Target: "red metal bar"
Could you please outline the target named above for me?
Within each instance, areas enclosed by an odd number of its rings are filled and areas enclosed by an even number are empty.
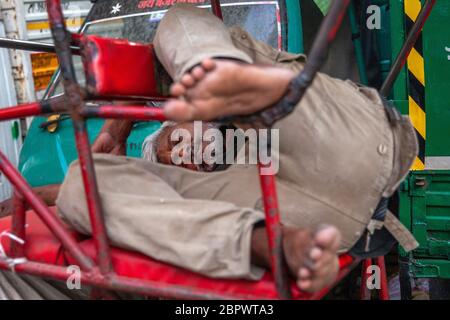
[[[219,19],[223,20],[223,16],[221,8],[220,0],[211,0],[211,6],[213,14],[217,16]]]
[[[125,106],[106,105],[102,106],[85,106],[81,111],[82,117],[98,117],[102,118],[123,119],[128,119],[146,121],[164,121],[167,119],[164,115],[163,109],[153,107],[137,106]]]
[[[11,233],[21,239],[25,240],[25,234],[26,212],[26,204],[25,200],[19,191],[15,190],[14,193],[13,198],[14,212],[12,218],[12,222]],[[16,241],[11,241],[11,256],[15,258],[24,257],[24,245]]]
[[[42,103],[31,103],[29,104],[25,104],[7,108],[0,109],[0,121],[4,121],[13,119],[26,117],[39,115],[43,113]]]
[[[271,175],[263,174],[262,169],[268,170],[270,166],[265,166],[259,163],[259,173],[265,212],[266,231],[268,236],[269,248],[271,256],[272,271],[280,298],[285,299],[290,299],[292,295],[290,291],[289,280],[282,247],[282,230],[280,221],[280,217],[276,187],[275,175]]]
[[[367,285],[367,281],[369,276],[368,271],[367,273],[368,269],[372,264],[372,258],[367,258],[369,259],[365,259],[362,263],[361,281],[360,288],[360,300],[370,300],[370,292]]]
[[[16,189],[16,190],[22,194],[31,207],[39,216],[56,237],[60,240],[63,246],[77,261],[82,269],[87,271],[92,270],[93,264],[89,257],[84,254],[77,243],[54,214],[50,211],[44,202],[34,193],[29,185],[4,155],[0,150],[0,170],[8,179]]]
[[[62,10],[61,4],[59,0],[46,0],[47,11],[50,25],[55,46],[55,50],[57,54],[59,63],[61,67],[61,74],[65,91],[71,99],[76,100],[78,97],[75,92],[77,88],[76,79],[76,75],[70,47],[72,40],[72,36],[67,30]]]
[[[384,256],[381,256],[376,258],[376,263],[380,270],[380,275],[381,279],[380,280],[381,288],[380,286],[379,296],[380,300],[388,300],[390,299],[387,275]]]
[[[85,191],[90,220],[92,228],[92,234],[97,250],[97,261],[101,273],[105,275],[112,271],[111,255],[103,217],[101,204],[92,156],[86,128],[85,121],[80,113],[84,105],[84,98],[83,91],[77,83],[70,44],[78,39],[77,36],[72,36],[67,30],[60,1],[58,0],[46,0],[48,14],[56,51],[61,67],[61,73],[63,80],[64,90],[67,96],[74,128],[76,145],[79,158],[81,173]]]
[[[0,109],[0,121],[4,121],[13,119],[47,114],[67,112],[69,106],[69,102],[65,95],[59,96],[44,100],[40,102],[32,103],[28,104],[24,104],[12,107]],[[80,90],[83,95],[85,94],[84,90]]]
[[[104,276],[100,274],[96,274],[85,272],[81,272],[81,283],[84,285],[89,285],[109,290],[128,292],[139,294],[146,296],[171,298],[178,299],[234,299],[238,298],[247,299],[256,299],[258,296],[243,296],[239,297],[215,294],[210,291],[200,289],[168,284],[161,282],[157,282],[137,279],[114,275]],[[33,262],[27,262],[15,266],[15,272],[29,274],[41,277],[45,277],[67,282],[68,273],[65,267],[51,265]],[[9,270],[9,265],[0,258],[0,269]]]
[[[87,203],[92,229],[92,234],[97,250],[97,261],[101,274],[107,274],[112,271],[112,267],[110,251],[100,199],[93,161],[85,123],[83,120],[77,120],[74,119],[73,123],[75,132],[75,137],[78,154]]]
[[[83,285],[88,285],[109,290],[129,292],[146,296],[160,297],[181,299],[262,299],[257,294],[253,295],[228,296],[214,293],[214,289],[208,290],[188,287],[179,285],[175,285],[147,280],[143,280],[115,275],[105,276],[98,274],[86,272],[81,272],[81,281]],[[66,282],[68,276],[66,267],[33,262],[29,261],[15,266],[15,272],[29,274],[41,277],[45,277]],[[335,283],[337,283],[359,262],[349,256],[345,256],[340,258],[340,266],[341,270]],[[304,296],[303,298],[316,300],[322,298],[329,290],[331,287],[314,294]],[[9,265],[0,258],[0,269],[9,270]]]

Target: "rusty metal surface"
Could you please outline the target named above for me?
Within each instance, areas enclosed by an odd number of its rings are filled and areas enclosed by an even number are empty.
[[[39,216],[42,220],[60,241],[66,251],[67,250],[73,256],[84,270],[92,270],[94,266],[93,262],[83,253],[77,243],[69,233],[58,218],[50,211],[46,205],[34,192],[17,170],[4,155],[0,150],[0,171],[5,175],[15,188],[17,192],[20,192],[30,206]]]
[[[15,190],[13,196],[14,214],[12,220],[12,228],[11,233],[20,239],[25,239],[26,211],[26,206],[25,199],[19,191]],[[20,257],[24,257],[24,245],[14,240],[11,244],[11,249],[12,257],[16,258]]]
[[[293,296],[290,291],[289,278],[285,261],[282,243],[282,229],[280,221],[280,217],[276,187],[275,174],[267,175],[261,173],[264,166],[259,163],[260,179],[265,215],[266,229],[268,237],[272,268],[272,272],[275,280],[275,284],[280,298],[285,299],[289,299]],[[270,166],[265,166],[266,170]]]
[[[64,89],[66,95],[71,109],[71,117],[72,117],[76,143],[80,164],[81,171],[92,228],[93,237],[97,247],[99,269],[102,274],[109,274],[112,270],[110,252],[98,188],[93,161],[84,118],[81,116],[80,112],[84,105],[82,88],[77,84],[71,49],[70,47],[74,39],[79,41],[79,38],[73,38],[71,34],[67,31],[60,1],[56,0],[46,0],[49,19],[56,51],[61,67],[61,72]]]
[[[217,16],[219,19],[223,20],[223,17],[221,7],[220,0],[211,0],[211,6],[213,14]]]
[[[86,106],[81,112],[82,115],[87,118],[94,117],[110,119],[127,119],[145,121],[163,121],[166,119],[163,110],[160,108],[151,107],[133,106],[127,106],[123,107],[117,106],[104,105],[96,107]]]

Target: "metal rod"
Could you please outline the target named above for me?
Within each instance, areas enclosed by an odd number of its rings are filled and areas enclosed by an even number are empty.
[[[296,78],[301,81],[297,82],[302,85],[298,87],[298,96],[300,100],[306,90],[312,82],[319,71],[328,58],[329,49],[337,34],[347,10],[350,0],[334,0],[332,3],[328,13],[324,19],[317,34],[309,55],[308,60],[302,72]]]
[[[110,251],[104,219],[101,204],[92,156],[85,121],[83,120],[75,120],[74,118],[73,123],[75,134],[76,145],[79,158],[81,173],[85,191],[87,203],[92,229],[92,234],[97,250],[97,261],[101,274],[109,274],[112,270]]]
[[[59,0],[46,0],[47,10],[56,51],[60,63],[61,73],[63,81],[64,89],[68,99],[75,134],[75,138],[80,164],[81,173],[85,191],[90,220],[92,228],[92,234],[97,251],[97,261],[101,273],[105,275],[112,271],[112,267],[110,251],[98,188],[95,172],[85,121],[80,113],[84,105],[83,98],[84,100],[83,92],[77,82],[70,45],[74,38],[67,30],[60,2]]]
[[[211,6],[213,14],[219,18],[219,19],[223,20],[223,16],[221,8],[220,0],[211,0]]]
[[[360,290],[360,300],[370,300],[370,293],[368,289],[367,283],[368,277],[368,269],[372,264],[372,260],[373,259],[370,258],[363,260],[362,265],[361,279]]]
[[[234,299],[238,298],[245,299],[255,299],[259,296],[248,294],[239,294],[237,296],[215,294],[212,289],[210,290],[186,287],[184,286],[167,284],[163,282],[145,280],[113,275],[107,277],[100,275],[94,275],[91,273],[81,272],[81,281],[82,285],[88,285],[115,291],[129,292],[139,294],[146,296],[171,298],[178,299]],[[52,278],[57,280],[66,281],[68,276],[66,267],[52,265],[34,262],[27,262],[15,266],[16,273],[24,273],[42,277]],[[9,270],[8,264],[0,258],[0,269]]]
[[[146,296],[180,299],[249,299],[253,300],[262,298],[257,294],[238,294],[232,295],[215,293],[213,289],[194,288],[180,285],[168,284],[163,282],[139,279],[116,275],[104,276],[86,272],[81,272],[81,281],[82,285],[88,285],[115,291],[129,292]],[[28,274],[62,281],[66,281],[68,276],[66,267],[46,264],[35,262],[27,262],[15,266],[15,271],[19,274]],[[357,261],[348,256],[344,256],[340,258],[341,270],[338,277],[338,280],[342,279],[352,268]],[[324,296],[330,290],[324,289],[318,293],[312,294],[305,294],[298,297],[301,299],[318,299]],[[9,270],[9,265],[0,258],[0,269]]]
[[[269,166],[264,166],[261,162],[258,166],[264,207],[265,211],[265,219],[267,236],[271,259],[271,267],[277,290],[281,299],[290,299],[292,295],[289,284],[289,279],[284,257],[282,242],[283,237],[277,196],[276,187],[275,175],[273,174],[268,175],[267,172],[263,172],[263,169],[269,170]]]
[[[417,18],[408,35],[406,40],[390,70],[380,90],[380,94],[386,97],[390,94],[393,85],[399,74],[401,70],[405,64],[410,53],[419,36],[421,31],[431,12],[435,4],[436,0],[427,0],[420,12]]]
[[[38,102],[35,103],[23,104],[17,106],[5,108],[0,109],[0,121],[4,121],[19,118],[55,113],[66,112],[67,108],[68,101],[64,95],[55,97]]]
[[[101,118],[122,119],[128,119],[146,121],[165,121],[166,119],[162,109],[153,107],[137,106],[128,106],[105,105],[101,106],[86,106],[82,109],[81,113],[83,117],[97,117]]]
[[[25,200],[22,195],[18,190],[14,190],[13,196],[13,200],[14,210],[12,217],[12,223],[11,232],[17,237],[25,241],[25,234],[26,212],[26,204]],[[15,258],[24,257],[24,245],[16,241],[11,241],[11,255]]]
[[[43,221],[54,235],[60,240],[64,248],[68,251],[84,270],[92,270],[93,266],[92,262],[81,250],[77,243],[54,214],[50,211],[44,202],[34,193],[29,185],[0,150],[0,170],[8,179],[17,191],[21,193],[31,207]]]
[[[17,50],[21,50],[37,52],[56,53],[55,46],[49,43],[44,43],[32,41],[12,39],[0,37],[0,48],[4,48]],[[77,46],[71,46],[70,48],[73,54],[80,55],[80,48]]]
[[[376,263],[380,270],[380,289],[379,294],[380,300],[388,300],[390,299],[389,288],[388,283],[384,256],[381,256],[376,258]]]
[[[0,121],[4,121],[13,119],[26,117],[39,115],[43,113],[42,103],[29,103],[31,104],[26,104],[0,109]]]

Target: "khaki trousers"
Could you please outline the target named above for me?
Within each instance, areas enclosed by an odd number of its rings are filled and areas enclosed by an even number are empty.
[[[277,176],[277,183],[282,222],[286,225],[302,228],[312,228],[324,223],[336,226],[343,234],[342,251],[348,250],[362,235],[381,197],[391,195],[409,170],[417,151],[417,147],[413,129],[405,117],[394,130],[389,124],[381,100],[375,90],[360,87],[349,81],[343,81],[319,74],[294,112],[274,125],[280,136],[280,167]],[[136,159],[106,155],[95,155],[95,164],[108,234],[113,244],[148,255],[154,258],[213,277],[258,279],[263,271],[250,263],[250,243],[252,226],[264,218],[261,207],[261,194],[256,166],[235,165],[224,171],[211,173],[195,172]],[[305,60],[304,56],[280,52],[255,40],[241,28],[227,29],[220,20],[207,12],[189,5],[176,5],[166,13],[158,28],[154,41],[155,49],[159,59],[172,78],[179,79],[181,75],[207,57],[231,58],[250,63],[270,65],[300,71]],[[78,162],[71,165],[56,202],[62,217],[80,232],[91,233]]]

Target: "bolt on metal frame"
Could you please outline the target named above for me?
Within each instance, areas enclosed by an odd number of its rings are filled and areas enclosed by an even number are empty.
[[[40,102],[21,105],[0,110],[0,121],[10,120],[15,118],[57,113],[70,113],[73,123],[77,148],[92,228],[92,235],[96,248],[97,255],[95,263],[85,254],[73,237],[64,227],[60,221],[34,192],[17,170],[0,150],[0,171],[5,175],[15,188],[14,198],[15,210],[13,214],[12,233],[20,237],[24,236],[26,219],[24,202],[26,201],[40,218],[60,241],[64,249],[75,259],[82,269],[81,280],[85,284],[108,290],[127,291],[144,295],[186,299],[213,298],[233,298],[196,289],[144,280],[123,277],[115,274],[111,262],[110,248],[106,231],[91,152],[86,129],[86,119],[91,117],[162,121],[166,119],[161,109],[141,106],[105,106],[91,107],[84,104],[85,99],[93,100],[77,82],[72,58],[72,54],[78,54],[80,36],[67,31],[59,0],[46,0],[48,14],[56,52],[60,63],[64,95]],[[289,113],[301,98],[325,60],[330,44],[334,39],[351,0],[335,0],[322,25],[305,68],[292,82],[290,87],[294,94],[288,96],[278,103],[284,116]],[[266,220],[266,226],[272,260],[272,271],[279,298],[286,299],[291,297],[281,244],[281,227],[274,175],[260,175]],[[67,280],[66,267],[28,261],[15,266],[15,271],[62,280]],[[23,257],[23,244],[13,243],[11,250],[13,257]],[[219,0],[212,0],[211,3],[214,14],[221,18],[222,14]],[[9,269],[9,264],[0,257],[0,269]],[[356,262],[348,261],[344,267],[354,266]],[[319,298],[325,294],[326,290],[312,297]],[[11,43],[4,42],[0,46],[11,46]],[[20,49],[27,49],[27,44],[21,44]],[[44,49],[52,52],[53,48],[49,47]]]

